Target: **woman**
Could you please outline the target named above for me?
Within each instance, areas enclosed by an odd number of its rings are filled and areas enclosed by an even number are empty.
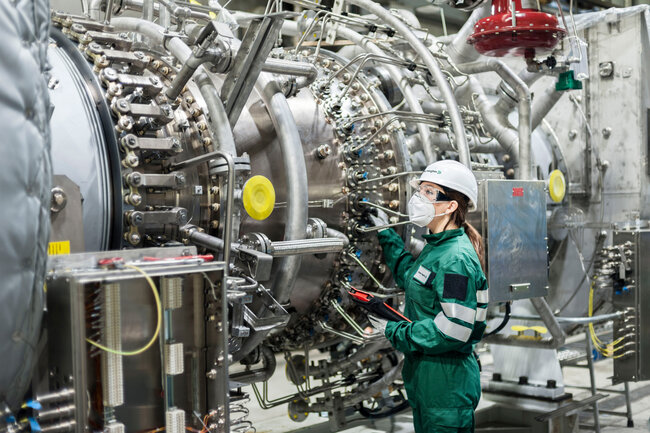
[[[429,165],[414,185],[416,192],[409,202],[409,218],[415,225],[429,228],[430,234],[424,236],[426,245],[416,260],[406,249],[400,236],[392,229],[381,230],[378,234],[385,259],[397,284],[405,290],[405,314],[412,322],[389,322],[385,324],[385,335],[394,347],[406,355],[402,374],[409,400],[413,410],[416,433],[474,432],[474,412],[480,397],[480,378],[478,364],[473,354],[473,347],[481,338],[484,332],[488,297],[486,278],[483,272],[483,251],[481,235],[465,220],[468,209],[476,208],[477,186],[475,177],[467,167],[455,161],[443,160]],[[376,226],[388,224],[385,215],[371,218]]]

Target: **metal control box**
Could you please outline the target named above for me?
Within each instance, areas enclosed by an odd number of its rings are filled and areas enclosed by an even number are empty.
[[[617,383],[625,381],[638,381],[650,379],[650,230],[628,230],[613,232],[613,245],[619,246],[620,260],[619,270],[614,277],[612,300],[615,310],[624,312],[623,317],[614,321],[614,341],[619,341],[616,347],[614,362],[614,372],[613,381]]]
[[[485,243],[486,253],[486,274],[488,281],[490,302],[499,302],[536,297],[546,296],[548,289],[546,198],[545,182],[540,181],[502,180],[493,179],[480,182],[478,210],[480,218],[479,227]]]
[[[169,417],[173,416],[174,425],[182,427],[180,411],[204,413],[207,407],[214,407],[216,385],[205,377],[213,364],[207,360],[213,357],[220,332],[205,318],[215,313],[205,286],[206,279],[216,281],[223,277],[224,263],[190,258],[196,255],[196,247],[169,247],[99,252],[51,256],[48,264],[47,291],[48,349],[46,355],[50,374],[35,386],[38,394],[65,388],[73,390],[74,418],[68,431],[81,432],[89,431],[91,425],[104,423],[104,431],[139,431],[168,422],[166,429],[170,431]],[[159,335],[150,348],[134,356],[124,356],[118,352],[141,347],[156,333],[159,328]],[[97,267],[99,260],[114,261],[117,255],[126,265]],[[89,344],[88,339],[107,345],[113,352],[100,350]],[[107,423],[106,411],[110,412],[115,423]],[[187,424],[199,427],[187,414]],[[160,292],[158,300],[151,295],[152,289]]]

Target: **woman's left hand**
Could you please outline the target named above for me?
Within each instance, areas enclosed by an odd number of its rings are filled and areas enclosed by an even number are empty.
[[[378,332],[380,332],[383,336],[385,331],[387,320],[377,317],[373,315],[368,315],[368,318],[371,323],[371,326]]]

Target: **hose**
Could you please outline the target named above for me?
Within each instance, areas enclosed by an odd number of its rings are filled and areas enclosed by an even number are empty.
[[[484,336],[488,336],[496,334],[505,328],[510,319],[511,313],[511,307],[510,302],[507,302],[505,306],[505,315],[503,319],[499,325],[493,330],[489,332],[484,334]]]
[[[381,412],[376,412],[367,408],[363,406],[363,403],[361,403],[358,409],[359,414],[368,419],[375,420],[390,417],[397,414],[406,409],[410,406],[409,402],[401,395],[402,402],[398,405],[394,407],[387,411]]]

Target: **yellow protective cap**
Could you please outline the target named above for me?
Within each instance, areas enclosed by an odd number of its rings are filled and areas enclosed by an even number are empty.
[[[534,326],[529,329],[532,329],[534,331],[539,333],[540,334],[546,334],[548,331],[546,327],[540,326]]]
[[[273,186],[269,179],[260,175],[256,175],[249,179],[245,184],[243,190],[243,202],[245,210],[253,219],[260,220],[266,219],[273,211],[275,203],[275,191]]]
[[[516,332],[522,332],[527,330],[530,329],[528,326],[520,325],[514,325],[510,327],[512,328],[511,329]]]
[[[552,200],[557,203],[561,202],[564,199],[566,191],[566,183],[565,178],[563,174],[560,170],[556,169],[550,173],[549,182],[549,193]]]

